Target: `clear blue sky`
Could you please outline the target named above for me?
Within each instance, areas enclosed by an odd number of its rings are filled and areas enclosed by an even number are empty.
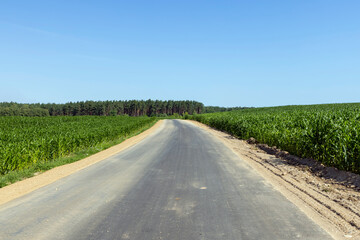
[[[201,101],[206,105],[231,106],[266,106],[344,102],[360,102],[360,0],[344,0],[338,1],[326,0],[278,1],[274,0],[222,1],[188,0],[140,1],[42,0],[2,0],[0,4],[0,101],[65,103],[69,101],[96,100],[156,99],[193,100]]]

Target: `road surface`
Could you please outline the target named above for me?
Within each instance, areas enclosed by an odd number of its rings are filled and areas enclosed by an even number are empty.
[[[331,237],[305,215],[217,139],[205,130],[198,127],[189,122],[178,120],[166,120],[157,130],[141,142],[120,153],[22,197],[0,206],[0,239],[74,239],[79,240],[84,239],[141,239],[145,240],[158,239],[170,240],[215,239],[223,240],[256,239],[331,239]]]

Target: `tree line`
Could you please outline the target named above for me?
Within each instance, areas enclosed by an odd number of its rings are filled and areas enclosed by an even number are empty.
[[[20,104],[12,102],[8,103],[6,102],[2,102],[4,103],[0,103],[0,116],[46,116],[50,116],[48,110],[34,105],[35,104]]]
[[[146,115],[149,116],[163,116],[163,117],[176,114],[183,115],[186,113],[191,114],[198,114],[203,113],[205,108],[201,102],[185,100],[187,101],[176,101],[168,100],[170,101],[152,100],[129,100],[127,101],[88,101],[70,102],[63,104],[48,103],[46,104],[38,103],[30,104],[26,104],[11,102],[4,102],[0,103],[0,116],[71,116],[88,115],[111,116],[119,115],[140,116]]]
[[[248,109],[250,107],[227,107],[211,106],[207,106],[205,107],[204,108],[203,113],[207,113],[224,112],[238,110],[244,109]]]

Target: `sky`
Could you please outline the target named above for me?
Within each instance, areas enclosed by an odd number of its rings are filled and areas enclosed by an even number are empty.
[[[0,0],[0,102],[43,103],[65,103],[70,101],[150,99],[167,100],[193,100],[202,102],[206,105],[231,107],[236,106],[260,107],[269,106],[350,102],[360,102],[360,0],[304,0],[300,1],[278,0],[217,1],[211,0],[154,0],[150,1],[94,0]]]

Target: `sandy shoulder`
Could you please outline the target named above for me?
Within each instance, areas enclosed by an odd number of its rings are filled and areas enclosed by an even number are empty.
[[[137,135],[126,140],[119,144],[81,160],[65,165],[54,168],[38,175],[15,183],[4,187],[0,189],[0,205],[22,196],[58,180],[96,163],[101,161],[130,147],[136,144],[141,141],[145,138],[151,133],[155,131],[163,122],[163,120],[159,120],[154,126],[147,130]]]
[[[237,139],[226,133],[216,130],[196,121],[188,120],[194,124],[206,130],[219,139],[244,161],[253,168],[287,198],[301,210],[311,219],[319,225],[335,239],[360,239],[360,191],[353,185],[347,185],[334,178],[328,177],[322,177],[309,170],[310,168],[302,163],[291,162],[281,157],[275,156],[264,151],[254,144],[250,144],[245,141]],[[341,174],[340,171],[334,173],[334,176]],[[333,168],[328,168],[333,171]]]

